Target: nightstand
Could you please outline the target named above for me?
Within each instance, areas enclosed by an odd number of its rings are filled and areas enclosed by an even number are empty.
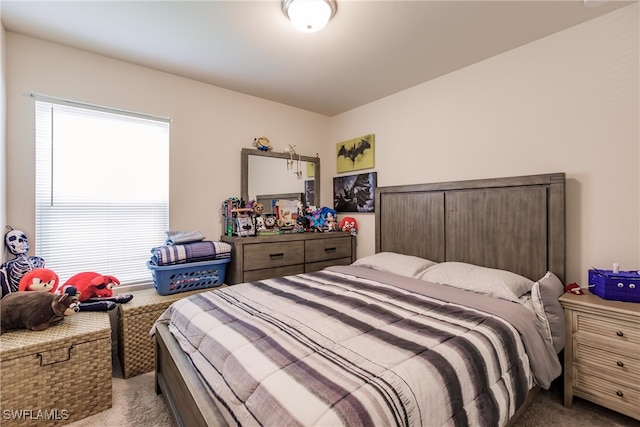
[[[577,295],[565,292],[559,299],[565,310],[567,337],[564,353],[565,358],[564,375],[564,405],[571,408],[574,395],[640,420],[640,304],[605,300],[593,294]]]

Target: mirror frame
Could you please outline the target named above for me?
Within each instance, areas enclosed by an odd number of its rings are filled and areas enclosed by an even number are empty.
[[[249,156],[257,156],[290,160],[291,156],[289,153],[281,153],[265,151],[261,151],[256,149],[243,148],[241,152],[241,198],[247,202],[249,199]],[[316,207],[320,207],[320,157],[301,156],[296,155],[293,159],[303,161],[314,163],[314,204]]]

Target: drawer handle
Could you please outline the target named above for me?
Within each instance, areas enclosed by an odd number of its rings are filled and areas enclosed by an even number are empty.
[[[334,252],[336,251],[336,247],[331,247],[323,249],[326,250],[324,251],[328,253],[330,252]]]
[[[272,253],[269,255],[271,259],[278,258],[282,258],[284,255],[284,253]]]
[[[624,333],[622,331],[618,331],[617,330],[616,335],[620,337],[624,336]]]
[[[74,347],[72,344],[66,351],[66,356],[57,360],[56,361],[55,356],[51,357],[51,356],[47,357],[49,354],[40,352],[35,355],[40,358],[39,363],[41,367],[42,367],[68,361],[71,359],[71,352]],[[49,360],[45,360],[46,359],[51,359]]]
[[[620,397],[623,397],[624,395],[625,394],[621,391],[616,391],[616,395]]]
[[[622,367],[624,367],[624,363],[622,361],[618,361],[616,362],[617,366]]]

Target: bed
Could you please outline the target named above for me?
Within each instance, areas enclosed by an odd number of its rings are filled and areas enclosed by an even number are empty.
[[[256,425],[399,425],[509,425],[528,404],[538,387],[546,388],[562,372],[557,354],[564,345],[562,310],[556,304],[565,275],[565,174],[553,174],[386,187],[376,189],[376,254],[358,260],[351,266],[329,267],[323,271],[236,285],[182,299],[171,306],[158,320],[152,331],[156,341],[156,391],[164,395],[179,426]]]

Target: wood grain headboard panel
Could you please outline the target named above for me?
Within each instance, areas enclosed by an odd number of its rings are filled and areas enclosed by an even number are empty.
[[[417,256],[438,262],[449,261],[458,261],[507,270],[537,280],[548,271],[553,271],[563,282],[565,274],[565,173],[539,175],[384,187],[376,188],[376,252],[393,252]]]

